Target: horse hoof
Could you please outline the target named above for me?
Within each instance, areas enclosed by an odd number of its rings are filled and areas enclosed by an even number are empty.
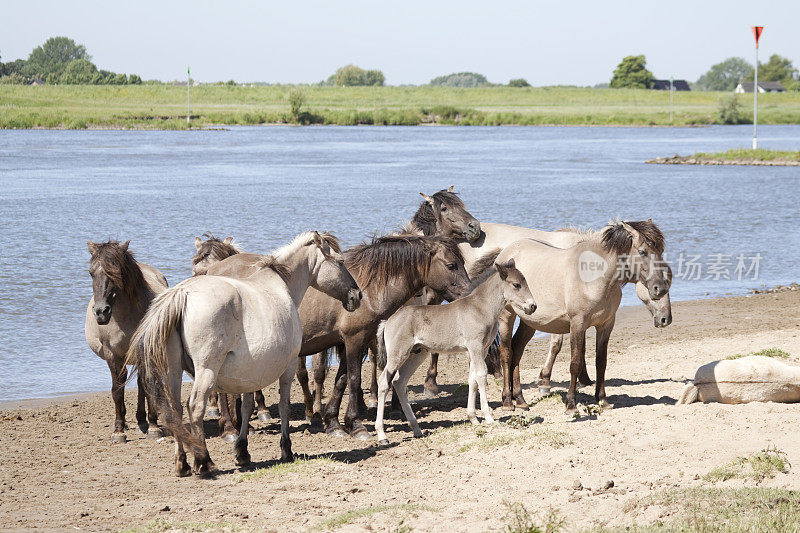
[[[424,391],[424,398],[428,399],[432,399],[438,397],[438,390],[436,391],[430,390],[432,389],[425,388]]]
[[[237,435],[233,433],[230,433],[222,435],[222,439],[226,442],[229,443],[233,443],[237,440]]]
[[[513,404],[506,404],[504,403],[501,407],[502,410],[507,411],[514,411],[515,409],[515,405]]]
[[[602,409],[612,409],[614,406],[606,400],[601,400],[599,403],[599,407]]]
[[[523,400],[524,401],[517,401],[519,400],[515,401],[515,406],[516,408],[524,411],[528,411],[530,408],[529,404]]]
[[[159,439],[164,437],[164,433],[160,427],[153,427],[148,430],[147,434],[147,438],[150,439]]]
[[[342,428],[338,427],[333,427],[335,428],[330,428],[326,429],[326,433],[331,436],[336,437],[347,437],[348,435]]]
[[[350,435],[353,438],[360,441],[369,441],[372,437],[368,431],[362,427],[352,431]]]
[[[386,446],[390,444],[389,443],[388,439],[382,439],[378,441],[378,444],[382,446]]]
[[[212,477],[216,474],[217,470],[216,466],[213,461],[209,461],[201,465],[197,470],[197,475],[202,478],[208,478]]]
[[[179,477],[187,477],[191,475],[191,470],[188,464],[184,464],[184,465],[176,468],[176,476]]]
[[[113,433],[111,437],[111,444],[116,444],[125,443],[127,442],[127,438],[125,434],[123,433]]]
[[[544,395],[549,394],[551,390],[551,388],[550,387],[546,387],[540,386],[538,389],[539,394]]]
[[[249,465],[251,462],[251,457],[249,453],[245,453],[241,455],[236,457],[235,461],[237,466],[243,467]]]
[[[149,424],[147,423],[139,423],[138,426],[138,430],[140,434],[146,435],[148,432],[149,428]]]
[[[261,422],[268,423],[272,421],[272,419],[270,413],[266,411],[263,411],[258,413],[257,417]]]
[[[366,403],[368,409],[376,408],[378,407],[378,403],[377,399],[371,398],[367,401],[367,405]]]
[[[222,415],[221,414],[218,408],[212,407],[207,409],[206,414],[206,418],[218,418]]]

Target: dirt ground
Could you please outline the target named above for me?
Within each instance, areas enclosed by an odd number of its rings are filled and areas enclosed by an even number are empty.
[[[249,450],[255,463],[246,470],[235,467],[232,446],[219,440],[213,420],[206,423],[210,453],[220,470],[216,479],[176,478],[172,471],[173,444],[169,438],[157,443],[129,429],[127,444],[109,444],[114,414],[109,392],[2,408],[0,412],[0,528],[122,529],[147,527],[153,530],[227,528],[279,530],[434,530],[479,531],[504,529],[509,505],[520,502],[537,518],[553,508],[566,522],[567,529],[670,521],[669,511],[656,506],[638,507],[634,503],[664,488],[713,486],[701,478],[715,467],[771,446],[783,451],[795,468],[761,482],[761,486],[800,489],[800,443],[797,426],[798,405],[763,403],[740,405],[702,404],[674,405],[686,382],[701,364],[729,356],[777,346],[800,361],[800,291],[678,303],[673,306],[674,323],[664,330],[655,329],[644,306],[621,308],[609,348],[607,391],[615,408],[574,420],[566,417],[560,394],[568,377],[568,342],[553,371],[555,393],[536,402],[538,373],[546,352],[547,338],[533,340],[521,364],[526,396],[533,405],[529,412],[500,410],[500,386],[491,381],[489,393],[497,423],[491,426],[465,426],[467,359],[455,357],[441,360],[439,381],[444,391],[439,398],[427,400],[422,397],[422,368],[412,382],[411,399],[427,437],[414,440],[406,423],[396,416],[388,424],[389,447],[329,436],[304,421],[299,387],[293,389],[293,452],[310,460],[279,467],[278,425],[254,421]],[[134,426],[135,396],[128,393],[128,423]],[[276,418],[276,385],[266,390]],[[578,401],[591,404],[593,389],[585,389]],[[367,414],[368,428],[373,430],[374,409]],[[726,487],[756,483],[731,480]],[[593,376],[593,351],[586,356]]]

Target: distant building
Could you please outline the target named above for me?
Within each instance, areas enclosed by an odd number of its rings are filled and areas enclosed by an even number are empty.
[[[690,91],[691,89],[687,81],[685,80],[673,80],[673,89],[676,91]],[[653,85],[652,89],[657,90],[670,90],[670,80],[653,80]]]
[[[758,83],[758,92],[760,93],[783,92],[787,91],[780,81],[765,81]],[[754,82],[750,81],[750,82],[743,81],[738,84],[734,91],[736,93],[752,93],[754,88]]]
[[[34,75],[33,81],[32,81],[31,85],[36,86],[44,85],[45,83],[44,81],[40,79],[38,75]]]

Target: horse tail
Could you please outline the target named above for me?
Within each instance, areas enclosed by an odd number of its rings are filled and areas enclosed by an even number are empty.
[[[380,322],[377,332],[377,343],[376,366],[379,371],[381,371],[386,367],[387,361],[387,354],[385,340],[385,332],[386,320]]]
[[[689,383],[685,388],[682,393],[677,403],[680,404],[689,404],[698,401],[699,390],[697,386],[693,383]]]
[[[191,433],[182,420],[180,402],[176,404],[169,378],[168,342],[173,334],[177,336],[182,352],[184,351],[180,334],[177,330],[184,313],[187,299],[186,291],[179,286],[160,293],[153,301],[132,337],[126,359],[126,364],[135,365],[149,394],[155,398],[164,417],[164,425],[180,442],[194,454],[206,453],[202,441]],[[183,366],[175,371],[183,371]]]
[[[500,355],[500,346],[501,340],[498,332],[488,349],[487,355],[485,359],[487,366],[487,371],[495,376],[502,379],[502,375],[497,376],[501,372]]]

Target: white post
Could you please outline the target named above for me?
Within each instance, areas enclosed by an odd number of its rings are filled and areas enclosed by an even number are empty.
[[[190,67],[187,67],[187,127],[190,127],[190,71]]]
[[[673,81],[674,77],[672,75],[670,78],[670,122],[672,125],[673,121],[673,97],[674,85]]]
[[[754,150],[757,149],[757,110],[758,88],[758,42],[756,42],[756,53],[755,55],[756,59],[755,63],[754,80],[754,125],[753,142],[752,146]]]

